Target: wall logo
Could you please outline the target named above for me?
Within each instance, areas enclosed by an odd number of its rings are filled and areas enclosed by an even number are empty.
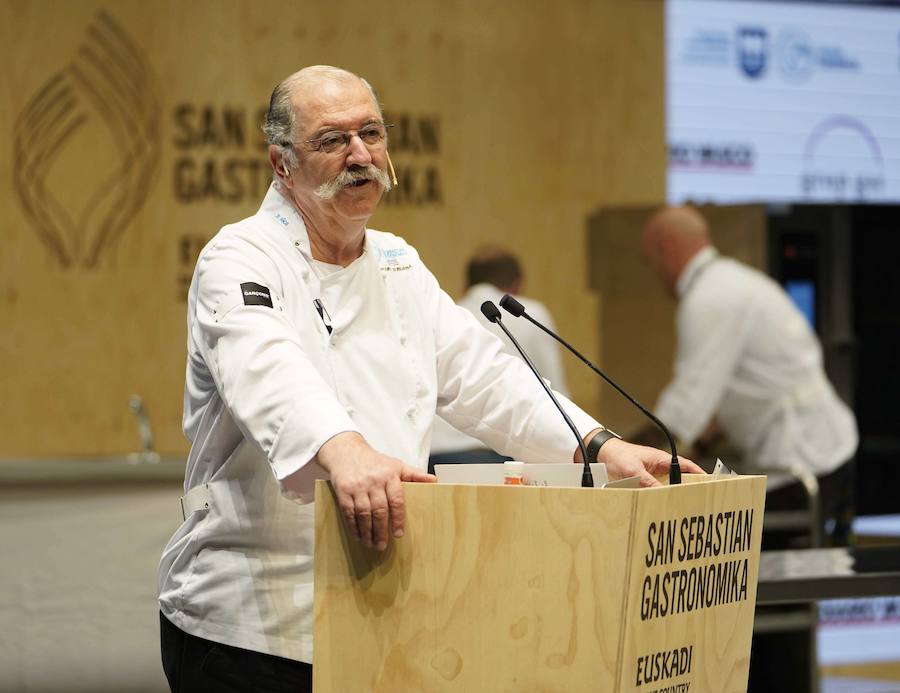
[[[768,43],[768,33],[763,27],[746,27],[738,27],[737,34],[736,47],[738,64],[746,76],[752,79],[760,78],[764,73],[767,65]]]
[[[74,57],[36,92],[19,116],[14,127],[14,187],[32,228],[61,267],[95,267],[119,238],[147,199],[160,156],[160,106],[156,82],[147,61],[134,43],[105,11],[101,11],[86,29],[84,39]],[[77,198],[69,191],[79,190]],[[93,152],[85,159],[84,151]]]

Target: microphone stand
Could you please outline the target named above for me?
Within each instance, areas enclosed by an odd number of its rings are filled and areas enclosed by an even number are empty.
[[[585,488],[594,488],[594,483],[586,449],[582,438],[574,424],[540,374],[535,366],[517,340],[502,322],[500,310],[490,301],[485,301],[480,308],[486,319],[500,327],[518,351],[530,369],[562,415],[566,423],[575,436],[583,458],[583,470],[581,486]]]
[[[560,343],[593,371],[601,377],[652,421],[664,434],[668,442],[671,453],[671,461],[669,473],[669,485],[676,485],[681,483],[681,470],[674,440],[667,428],[658,418],[633,398],[602,371],[594,365],[572,346],[562,338],[528,315],[521,303],[506,293],[500,300],[500,306],[515,317],[523,316],[530,322]]]

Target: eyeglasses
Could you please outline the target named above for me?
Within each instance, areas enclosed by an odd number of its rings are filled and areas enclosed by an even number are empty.
[[[349,147],[353,136],[358,136],[367,147],[374,149],[385,144],[387,137],[387,129],[395,126],[376,122],[367,124],[360,129],[347,131],[339,130],[329,131],[317,138],[303,141],[315,151],[323,152],[328,154],[345,152]]]

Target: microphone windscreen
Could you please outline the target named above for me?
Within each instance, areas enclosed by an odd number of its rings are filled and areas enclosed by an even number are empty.
[[[500,311],[492,301],[485,301],[481,306],[481,313],[492,323],[496,323],[500,318]]]
[[[515,317],[520,317],[525,311],[524,307],[522,304],[509,294],[505,294],[500,300],[500,306]]]

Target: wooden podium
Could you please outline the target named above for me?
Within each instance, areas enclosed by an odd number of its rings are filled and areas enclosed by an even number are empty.
[[[639,691],[643,693],[745,693],[747,686],[765,493],[765,477],[712,478],[687,475],[682,486],[647,489],[589,489],[429,484],[405,484],[407,515],[406,536],[381,553],[364,548],[346,534],[330,485],[320,480],[316,489],[314,684],[315,693],[508,692]]]

